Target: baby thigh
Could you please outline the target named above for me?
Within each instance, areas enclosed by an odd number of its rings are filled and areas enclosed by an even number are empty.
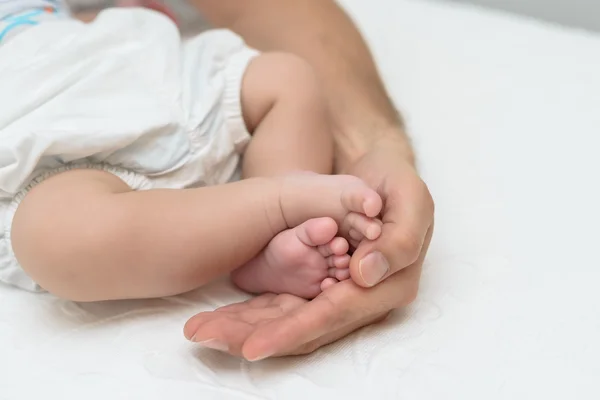
[[[14,253],[14,277],[20,268],[37,288],[42,288],[60,297],[77,301],[113,299],[117,293],[122,292],[122,285],[133,284],[127,280],[128,270],[113,259],[128,242],[120,239],[119,231],[126,232],[122,214],[112,201],[112,196],[130,191],[129,185],[114,175],[99,169],[74,169],[58,173],[33,186],[18,203],[11,225],[10,245]],[[24,279],[19,282],[11,280],[7,282],[28,289],[33,289],[23,285]],[[133,262],[134,253],[129,260]]]
[[[98,301],[122,299],[162,297],[189,291],[205,283],[210,279],[200,267],[204,254],[197,254],[200,246],[202,234],[190,220],[194,219],[194,206],[186,206],[190,201],[190,193],[184,190],[132,190],[126,173],[118,175],[99,168],[69,169],[49,177],[31,188],[18,204],[11,226],[10,243],[14,257],[11,270],[13,279],[3,279],[8,283],[32,290],[42,289],[59,297],[75,301]],[[25,277],[36,284],[37,288],[27,284]],[[8,256],[4,253],[2,261],[10,261]],[[180,238],[189,236],[188,243]],[[202,202],[202,193],[197,194]]]

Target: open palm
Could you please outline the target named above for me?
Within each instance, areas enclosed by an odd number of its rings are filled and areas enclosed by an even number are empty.
[[[311,301],[287,294],[264,294],[244,302],[226,306],[210,312],[200,313],[188,321],[184,330],[186,336],[196,342],[203,342],[210,347],[252,360],[275,356],[303,354],[309,353],[322,346],[346,335],[361,326],[367,325],[385,316],[387,311],[363,320],[350,313],[351,307],[342,307],[337,303],[343,299],[351,299],[355,302],[357,293],[366,290],[360,288],[350,281],[344,281],[333,286]]]
[[[252,360],[273,356],[308,353],[340,338],[361,327],[382,319],[393,309],[406,306],[415,299],[418,290],[421,270],[433,233],[433,201],[425,183],[420,179],[411,161],[399,156],[403,154],[402,145],[391,139],[382,141],[354,164],[348,172],[361,178],[381,195],[385,205],[382,214],[382,234],[376,241],[362,241],[353,254],[350,267],[352,279],[335,284],[310,302],[292,295],[265,294],[243,303],[239,303],[196,315],[189,320],[185,328],[185,336],[210,347]],[[360,264],[371,254],[377,254],[376,260],[384,260],[385,271],[372,263]]]

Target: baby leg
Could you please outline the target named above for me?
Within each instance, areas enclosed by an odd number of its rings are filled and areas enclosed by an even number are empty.
[[[321,175],[277,178],[255,178],[229,184],[196,189],[131,191],[124,182],[108,172],[93,170],[73,170],[49,178],[32,189],[21,202],[14,217],[11,236],[13,249],[18,261],[27,274],[48,291],[62,297],[78,301],[93,301],[132,298],[160,297],[189,291],[233,270],[251,259],[265,247],[279,232],[313,218],[330,217],[340,224],[351,211],[378,214],[382,204],[377,194],[350,177],[325,176]]]
[[[333,138],[327,109],[316,76],[308,63],[294,55],[282,53],[266,53],[255,58],[249,65],[244,77],[241,94],[243,111],[246,124],[253,137],[245,153],[243,163],[243,177],[267,176],[296,171],[309,171],[326,174],[333,173]]]
[[[104,171],[90,170],[74,170],[51,177],[31,190],[21,203],[14,218],[12,229],[12,244],[17,260],[30,277],[45,289],[59,296],[80,301],[90,301],[129,298],[162,297],[191,290],[240,265],[259,251],[277,232],[287,227],[269,217],[269,202],[277,197],[277,190],[263,178],[199,189],[131,191],[129,187],[118,178]]]
[[[327,110],[316,76],[308,64],[296,56],[278,53],[260,55],[250,65],[245,75],[242,90],[242,104],[247,125],[253,134],[253,138],[244,156],[243,173],[244,177],[267,176],[301,170],[329,174],[333,172],[333,144],[331,128]],[[257,293],[264,292],[289,293],[308,298],[315,297],[324,289],[338,280],[349,279],[349,246],[346,240],[337,236],[340,227],[330,217],[307,221],[282,232],[273,239],[266,248],[253,259],[232,273],[232,279],[235,284],[246,291]],[[374,240],[379,234],[379,225],[374,224],[369,232]],[[372,225],[364,216],[354,215],[355,220],[363,222],[365,226]]]

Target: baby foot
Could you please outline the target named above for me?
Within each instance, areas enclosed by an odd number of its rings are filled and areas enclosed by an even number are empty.
[[[253,293],[262,293],[269,292],[278,294],[287,293],[309,299],[316,297],[323,290],[339,281],[350,278],[349,267],[350,257],[347,253],[349,249],[349,244],[344,238],[336,237],[338,230],[338,225],[331,217],[311,219],[294,228],[283,231],[273,238],[269,244],[253,259],[243,266],[234,271],[231,276],[233,282],[241,289]]]
[[[382,222],[377,218],[384,206],[379,194],[367,186],[365,182],[355,176],[339,175],[323,175],[305,172],[287,175],[283,177],[278,202],[274,207],[279,213],[288,227],[295,227],[312,218],[327,217],[333,218],[337,224],[340,235],[351,241],[352,245],[356,247],[363,240],[375,240],[381,235]]]

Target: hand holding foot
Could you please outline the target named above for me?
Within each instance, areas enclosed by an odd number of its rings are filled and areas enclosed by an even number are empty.
[[[380,197],[357,178],[340,176],[326,176],[310,173],[303,173],[285,177],[280,204],[282,215],[288,225],[322,207],[326,214],[337,217],[339,224],[331,217],[313,218],[277,234],[259,255],[232,273],[232,280],[239,288],[252,293],[286,293],[309,299],[316,297],[322,291],[340,281],[350,278],[349,266],[350,258],[348,254],[349,244],[347,240],[341,237],[336,237],[341,228],[356,246],[366,238],[373,240],[377,239],[381,233],[381,223],[372,217],[377,215],[381,208]],[[300,196],[302,201],[298,202]]]
[[[196,315],[187,322],[184,331],[186,337],[197,342],[212,340],[208,347],[215,343],[224,344],[220,349],[250,360],[262,359],[267,357],[309,353],[348,334],[361,327],[381,320],[394,308],[405,306],[414,300],[417,292],[421,269],[431,238],[433,229],[433,204],[429,193],[414,171],[414,167],[401,156],[402,152],[395,149],[393,144],[374,147],[360,162],[355,163],[353,172],[367,179],[371,187],[379,189],[386,202],[386,207],[383,211],[383,228],[381,236],[376,241],[365,241],[354,254],[352,262],[353,280],[346,280],[334,285],[309,302],[296,296],[265,294],[251,300]],[[372,279],[376,270],[367,272],[364,268],[373,266],[361,261],[375,251],[381,252],[389,262],[390,269],[382,278]],[[361,286],[374,286],[367,289],[358,286],[355,281]]]

